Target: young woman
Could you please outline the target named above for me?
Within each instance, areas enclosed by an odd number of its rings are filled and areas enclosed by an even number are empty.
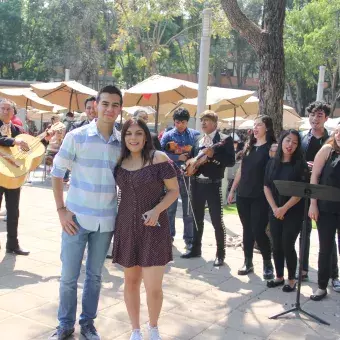
[[[169,223],[166,210],[176,199],[179,193],[176,171],[171,162],[164,153],[154,150],[150,133],[144,120],[134,118],[125,123],[122,130],[122,147],[121,156],[115,171],[116,182],[121,191],[121,200],[119,206],[114,235],[113,256],[113,262],[123,266],[125,278],[124,296],[127,309],[133,328],[130,340],[138,340],[143,339],[140,329],[140,286],[143,278],[146,291],[149,316],[149,340],[160,340],[157,324],[163,300],[162,283],[165,266],[172,258],[172,243],[169,231]]]
[[[283,285],[282,291],[287,292],[293,292],[296,288],[296,283],[295,276],[297,264],[297,255],[295,249],[295,242],[301,230],[303,219],[303,202],[297,197],[288,197],[280,195],[274,183],[274,180],[292,181],[300,181],[307,182],[309,179],[309,172],[307,164],[304,160],[301,149],[301,141],[298,130],[288,130],[283,133],[280,139],[275,157],[270,160],[266,167],[264,182],[264,192],[271,209],[269,216],[270,230],[273,242],[273,254],[276,273],[276,279],[267,282],[267,286],[271,288]],[[284,261],[286,261],[288,272],[288,283],[284,285]]]
[[[334,202],[311,199],[309,213],[309,217],[317,222],[317,226],[319,238],[318,278],[318,288],[314,294],[310,298],[315,301],[321,301],[327,294],[327,287],[330,276],[331,266],[331,259],[336,230],[340,228],[340,202]],[[333,135],[326,144],[324,144],[315,157],[310,183],[332,186],[340,189],[340,127],[338,126]]]
[[[272,119],[268,116],[259,116],[254,123],[253,133],[250,136],[250,140],[248,145],[246,145],[241,165],[236,175],[228,197],[228,203],[232,202],[237,187],[237,195],[236,202],[241,222],[243,226],[243,241],[245,260],[244,266],[238,272],[239,275],[246,275],[253,271],[253,254],[254,242],[255,240],[261,252],[263,259],[263,275],[264,279],[269,280],[273,278],[273,268],[271,260],[271,250],[270,241],[265,231],[268,223],[268,204],[263,191],[264,175],[267,163],[270,158],[269,154],[273,143],[276,142],[274,135]]]

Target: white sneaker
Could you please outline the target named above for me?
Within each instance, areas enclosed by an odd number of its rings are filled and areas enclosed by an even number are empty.
[[[162,340],[159,334],[159,332],[158,327],[151,327],[149,323],[148,323],[149,339],[150,340]]]
[[[340,292],[340,280],[338,279],[333,279],[332,282],[332,286],[334,291],[336,292]]]
[[[143,340],[143,336],[140,329],[136,329],[132,331],[130,338],[130,340]]]

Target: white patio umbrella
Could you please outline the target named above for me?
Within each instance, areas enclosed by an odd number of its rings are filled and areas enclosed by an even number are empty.
[[[86,99],[90,96],[96,96],[98,92],[75,81],[66,81],[64,82],[58,82],[35,84],[31,84],[33,91],[40,97],[46,99],[52,103],[60,105],[69,109],[69,110],[82,112],[84,108],[84,103]]]
[[[247,120],[240,124],[238,127],[239,130],[244,130],[253,129],[254,124],[254,120],[250,119],[252,120]]]
[[[33,92],[31,88],[6,88],[0,90],[0,97],[8,99],[14,102],[18,107],[27,109],[28,106],[33,107],[40,110],[52,110],[54,105],[50,102],[44,99],[39,97],[36,93]]]
[[[163,104],[170,103],[175,103],[184,98],[190,98],[197,97],[198,91],[198,84],[178,79],[158,75],[154,75],[129,89],[124,92],[123,102],[125,107],[136,106],[156,106],[155,125],[155,130],[157,132],[159,107]]]

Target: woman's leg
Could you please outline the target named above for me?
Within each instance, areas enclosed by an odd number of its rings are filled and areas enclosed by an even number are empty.
[[[271,212],[269,219],[270,227],[270,231],[272,236],[273,244],[273,255],[276,274],[277,279],[281,279],[282,280],[284,276],[284,259],[283,236],[283,223],[280,219],[279,221]]]
[[[163,299],[162,283],[165,269],[165,266],[155,266],[151,267],[142,267],[142,275],[146,292],[148,309],[149,313],[149,321],[150,327],[157,327],[158,319],[161,311]]]
[[[245,259],[248,259],[252,260],[253,256],[254,239],[251,224],[252,223],[251,218],[251,205],[252,199],[243,197],[237,196],[236,203],[239,215],[243,228],[243,239],[244,253]]]
[[[293,288],[295,284],[296,280],[295,278],[296,274],[297,262],[297,255],[295,247],[295,244],[298,236],[301,231],[303,222],[302,211],[300,215],[299,211],[297,214],[286,215],[285,219],[283,222],[283,242],[284,256],[285,256],[288,273],[288,279],[290,287]]]
[[[338,219],[336,214],[326,213],[320,212],[319,218],[317,223],[319,238],[319,248],[318,271],[318,284],[320,289],[325,290],[327,287],[330,276],[331,264],[331,260],[334,242]]]
[[[125,282],[124,291],[124,298],[126,306],[132,326],[132,329],[140,329],[140,288],[142,277],[142,268],[138,266],[133,267],[124,269]]]
[[[269,214],[269,207],[267,202],[264,196],[257,198],[253,199],[251,207],[251,224],[255,240],[261,252],[264,261],[271,261],[271,247],[269,238],[266,233],[266,229],[268,224]]]

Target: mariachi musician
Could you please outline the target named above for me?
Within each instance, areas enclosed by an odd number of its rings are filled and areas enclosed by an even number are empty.
[[[5,194],[7,214],[7,237],[6,252],[18,255],[29,255],[29,252],[22,249],[19,244],[18,239],[18,228],[19,210],[20,188],[14,189],[7,189],[1,185],[6,183],[0,183],[0,201]],[[6,99],[0,99],[0,146],[9,147],[16,145],[24,151],[29,151],[29,146],[25,141],[18,139],[13,139],[18,135],[24,133],[22,127],[12,124],[11,119],[14,114],[14,103]]]
[[[204,133],[197,138],[191,153],[192,158],[187,161],[186,166],[186,171],[188,175],[192,175],[192,199],[193,211],[196,221],[196,228],[194,228],[193,248],[181,256],[183,258],[201,257],[202,238],[204,225],[205,205],[207,201],[212,224],[215,230],[215,234],[217,247],[216,258],[214,262],[214,266],[223,266],[225,257],[226,232],[223,220],[223,206],[222,181],[226,167],[232,167],[235,163],[235,154],[232,138],[222,134],[217,131],[218,116],[215,112],[208,110],[201,114],[200,118],[201,122],[201,128]]]

